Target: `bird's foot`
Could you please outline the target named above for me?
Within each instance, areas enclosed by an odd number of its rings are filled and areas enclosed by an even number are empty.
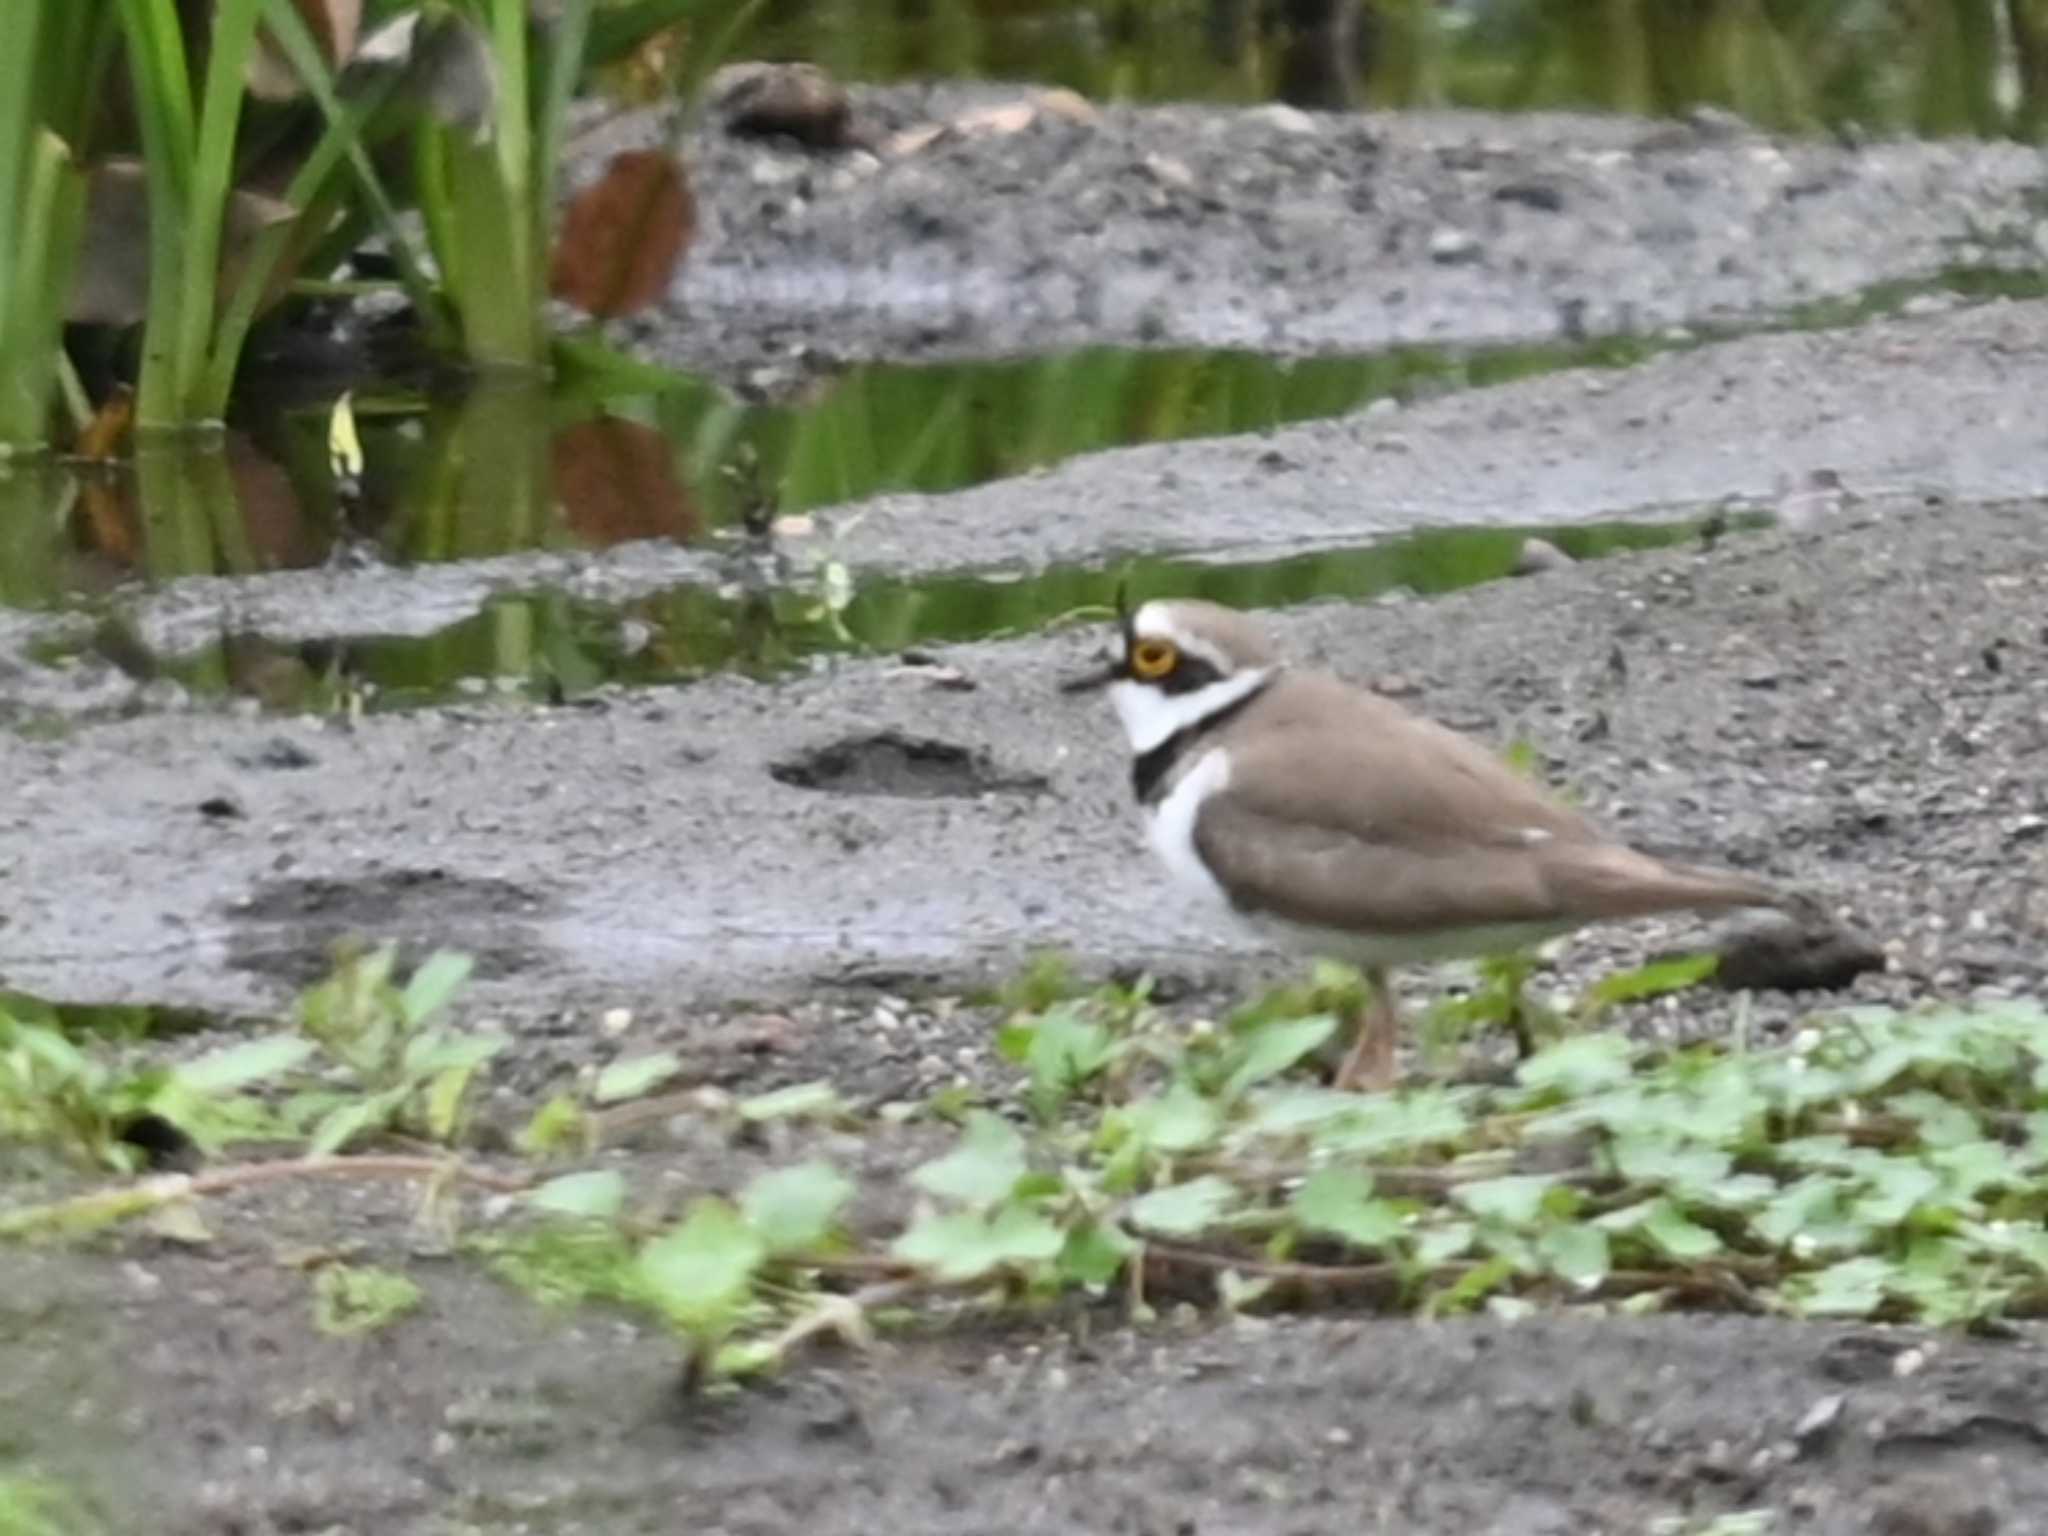
[[[1370,978],[1374,995],[1353,1021],[1355,1034],[1353,1047],[1336,1073],[1332,1086],[1347,1092],[1381,1092],[1394,1087],[1398,1080],[1395,1053],[1400,1024],[1386,978],[1379,974]]]

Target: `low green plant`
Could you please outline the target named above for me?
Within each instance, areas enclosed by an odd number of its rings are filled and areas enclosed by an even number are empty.
[[[444,1144],[455,1141],[465,1126],[470,1090],[481,1067],[508,1044],[503,1035],[463,1031],[434,1022],[465,983],[473,964],[468,957],[444,951],[429,956],[400,987],[393,978],[397,948],[388,944],[366,953],[343,954],[333,974],[303,995],[298,1008],[298,1026],[338,1070],[340,1082],[305,1089],[289,1099],[282,1110],[286,1121],[309,1131],[308,1156],[330,1155],[373,1133],[396,1131]]]
[[[53,1024],[30,1022],[0,1011],[0,1140],[48,1147],[81,1162],[123,1172],[137,1172],[147,1159],[135,1129],[146,1119],[164,1123],[204,1154],[238,1143],[286,1135],[282,1120],[247,1090],[278,1079],[312,1054],[306,1041],[280,1034],[232,1046],[177,1066],[116,1067],[71,1040]]]
[[[1123,1297],[1144,1316],[1154,1292],[1216,1299],[1233,1308],[1340,1301],[1436,1316],[1481,1308],[1510,1318],[1538,1306],[1702,1307],[1959,1324],[2048,1310],[2048,1011],[2027,1003],[1982,1010],[1855,1010],[1814,1020],[1791,1044],[1763,1051],[1643,1048],[1618,1031],[1583,1031],[1544,1045],[1499,1086],[1422,1085],[1397,1093],[1359,1096],[1301,1082],[1295,1069],[1330,1040],[1335,1016],[1257,1009],[1191,1034],[1117,988],[1012,1019],[1001,1045],[1025,1070],[1022,1121],[985,1108],[967,1111],[955,1146],[910,1173],[911,1214],[891,1231],[851,1235],[839,1225],[851,1184],[824,1162],[770,1172],[731,1196],[705,1194],[674,1224],[649,1235],[623,1213],[624,1184],[605,1175],[567,1174],[534,1198],[543,1220],[520,1239],[526,1284],[551,1273],[558,1296],[595,1295],[652,1310],[678,1330],[696,1377],[766,1369],[821,1329],[857,1338],[876,1311],[949,1296],[1000,1307],[1072,1293]],[[1599,988],[1608,1001],[1673,985],[1686,969],[1661,968]]]
[[[1338,1092],[1305,1073],[1355,1002],[1356,976],[1330,967],[1214,1022],[1183,1026],[1154,1007],[1144,982],[1081,993],[1038,976],[997,1040],[1022,1073],[1011,1099],[953,1104],[954,1143],[907,1174],[907,1211],[883,1223],[854,1219],[855,1182],[829,1159],[801,1152],[730,1190],[699,1189],[679,1213],[637,1208],[618,1168],[571,1168],[542,1183],[518,1179],[527,1219],[469,1241],[504,1278],[555,1304],[602,1302],[646,1311],[675,1332],[693,1383],[769,1370],[819,1334],[861,1342],[878,1320],[1035,1305],[1061,1297],[1119,1298],[1141,1320],[1160,1296],[1215,1301],[1230,1309],[1339,1303],[1434,1316],[1480,1309],[1511,1318],[1543,1305],[1641,1310],[1688,1307],[1960,1325],[2048,1312],[2048,1008],[2021,1001],[1980,1008],[1852,1009],[1814,1017],[1787,1043],[1764,1048],[1642,1046],[1615,1029],[1585,1027],[1540,1046],[1501,1081],[1430,1081],[1379,1095]],[[50,1142],[125,1170],[121,1116],[158,1114],[205,1149],[282,1124],[302,1126],[313,1149],[331,1153],[378,1128],[454,1137],[473,1081],[500,1042],[435,1023],[468,971],[459,956],[435,955],[399,987],[387,949],[349,958],[301,1003],[304,1038],[270,1037],[168,1072],[107,1069],[47,1027],[0,1020],[0,1134]],[[604,1107],[655,1088],[677,1065],[659,1052],[620,1060],[581,1094],[542,1106],[527,1135],[551,1156],[596,1146]],[[697,1111],[755,1146],[790,1142],[772,1121],[859,1125],[827,1083],[803,1083],[739,1101],[708,1097]],[[99,1226],[193,1194],[205,1181],[180,1177],[0,1215],[0,1235]],[[323,1327],[378,1326],[417,1302],[403,1277],[340,1270],[320,1283]],[[1580,1018],[1699,979],[1704,963],[1677,960],[1600,981],[1570,1010]],[[274,1115],[242,1091],[290,1078],[316,1043],[349,1084],[301,1092]],[[458,1176],[454,1161],[372,1155],[354,1162],[368,1172]],[[347,1172],[349,1157],[288,1160],[285,1172]]]
[[[0,458],[45,442],[60,362],[60,338],[84,217],[87,183],[78,161],[76,138],[66,136],[91,85],[103,26],[98,7],[69,0],[19,0],[9,9],[7,46],[0,49]]]
[[[388,1326],[420,1306],[424,1298],[418,1286],[408,1277],[396,1271],[375,1267],[333,1263],[320,1266],[314,1278],[314,1323],[321,1332],[335,1336],[349,1336],[375,1331]]]
[[[0,1470],[0,1536],[93,1536],[106,1528],[81,1500],[60,1485],[29,1473]]]

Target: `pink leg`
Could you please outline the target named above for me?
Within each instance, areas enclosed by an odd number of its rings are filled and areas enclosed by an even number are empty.
[[[1380,1091],[1393,1087],[1397,1081],[1395,1050],[1401,1024],[1385,969],[1373,968],[1366,973],[1372,988],[1372,999],[1352,1022],[1355,1032],[1355,1044],[1334,1078],[1334,1086],[1343,1091]]]

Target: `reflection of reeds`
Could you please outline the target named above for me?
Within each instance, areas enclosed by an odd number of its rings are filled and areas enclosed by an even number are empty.
[[[734,44],[739,53],[807,58],[851,79],[885,80],[948,75],[1019,77],[1066,85],[1098,99],[1241,101],[1293,94],[1306,106],[1569,108],[1664,114],[1707,103],[1730,108],[1769,128],[1807,132],[1852,121],[1881,129],[2035,137],[2048,110],[2048,0],[1466,0],[1293,0],[1283,7],[1217,0],[1143,6],[992,0],[926,8],[922,21],[906,21],[898,0],[820,0],[806,7],[772,6]],[[1302,71],[1305,53],[1330,68]]]
[[[1114,566],[1055,567],[1025,579],[1000,581],[969,574],[864,584],[834,624],[814,593],[794,588],[732,596],[693,584],[635,601],[625,610],[551,594],[495,598],[481,614],[422,639],[367,640],[352,647],[352,659],[389,707],[444,699],[466,679],[508,680],[533,698],[560,701],[604,681],[634,684],[673,682],[723,670],[770,677],[814,654],[850,650],[886,655],[918,647],[1037,632],[1090,608],[1107,612],[1119,581],[1144,594],[1197,595],[1251,610],[1283,608],[1326,597],[1363,599],[1398,588],[1433,594],[1508,576],[1526,537],[1539,532],[1582,560],[1696,538],[1696,525],[1609,523],[1569,529],[1433,529],[1365,546],[1237,565],[1151,558]],[[640,637],[627,641],[628,621]]]

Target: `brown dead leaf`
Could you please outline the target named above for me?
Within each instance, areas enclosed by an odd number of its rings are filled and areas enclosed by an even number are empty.
[[[262,569],[302,569],[318,565],[328,552],[329,540],[312,526],[292,480],[282,465],[266,454],[243,432],[228,432],[222,447],[248,546]]]
[[[553,488],[567,526],[583,541],[598,548],[641,539],[665,539],[686,543],[698,533],[701,521],[693,497],[675,474],[672,445],[661,434],[637,422],[621,418],[602,418],[570,426],[555,434],[550,447]]]
[[[575,197],[564,216],[553,259],[550,290],[558,297],[597,317],[606,318],[631,313],[659,300],[695,231],[695,202],[679,160],[660,151],[628,151],[615,156],[599,178]]]
[[[73,533],[83,547],[129,572],[141,562],[143,539],[132,478],[107,479],[91,476],[82,478],[73,515]]]
[[[135,403],[134,391],[126,385],[117,385],[80,434],[74,449],[75,456],[84,460],[110,462],[119,458],[133,426]]]

